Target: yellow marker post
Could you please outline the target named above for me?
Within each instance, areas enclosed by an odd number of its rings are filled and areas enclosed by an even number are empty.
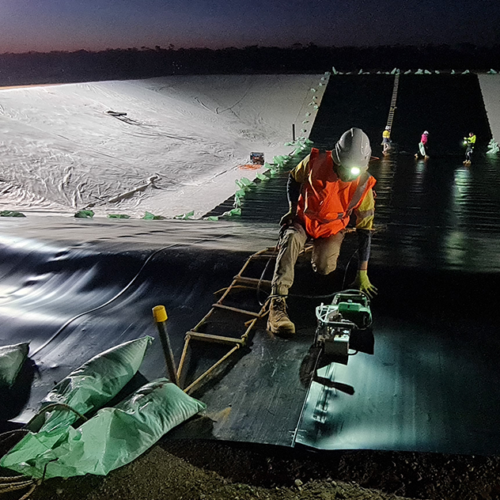
[[[158,305],[152,309],[154,318],[157,326],[166,362],[169,380],[177,385],[179,385],[176,366],[167,331],[166,324],[168,317],[164,306]]]

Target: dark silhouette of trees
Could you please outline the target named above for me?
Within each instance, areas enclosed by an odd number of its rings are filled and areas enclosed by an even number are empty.
[[[409,69],[448,70],[462,71],[466,69],[473,71],[487,71],[492,68],[500,71],[500,45],[489,47],[478,47],[472,44],[448,45],[357,47],[321,47],[312,43],[305,45],[297,43],[288,48],[249,46],[241,49],[232,47],[216,50],[204,48],[176,49],[171,43],[168,47],[112,49],[96,52],[81,50],[73,52],[55,51],[48,53],[0,54],[0,86],[12,85],[77,82],[99,80],[144,78],[182,74],[320,73],[331,70],[332,66],[341,71],[391,71],[394,67],[404,71]]]

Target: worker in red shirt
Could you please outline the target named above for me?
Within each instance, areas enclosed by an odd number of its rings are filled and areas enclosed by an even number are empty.
[[[428,149],[427,150],[428,137],[429,133],[428,131],[424,131],[421,136],[421,140],[419,144],[419,153],[416,153],[414,157],[418,159],[420,154],[424,159],[428,159],[429,157],[427,153]]]

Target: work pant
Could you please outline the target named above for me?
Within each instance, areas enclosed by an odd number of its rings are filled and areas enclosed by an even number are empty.
[[[466,159],[467,161],[471,161],[473,150],[474,149],[469,146],[466,150]]]
[[[332,272],[336,269],[341,246],[346,232],[343,230],[336,234],[329,237],[323,238],[311,239],[307,234],[303,226],[297,222],[287,228],[281,239],[279,252],[277,258],[272,284],[272,294],[286,296],[294,280],[294,270],[297,259],[300,253],[304,248],[308,240],[311,240],[313,247],[311,262],[313,270],[321,274],[326,275]]]
[[[422,142],[420,143],[419,144],[419,154],[423,156],[427,156],[428,152],[427,144]]]

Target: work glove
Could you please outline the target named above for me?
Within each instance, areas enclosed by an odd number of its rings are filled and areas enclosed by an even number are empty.
[[[295,215],[291,212],[293,211],[290,211],[287,213],[281,218],[280,222],[280,226],[288,226],[292,225],[295,219]]]
[[[356,277],[354,281],[350,286],[358,289],[369,297],[372,298],[378,294],[378,289],[373,285],[371,283],[368,277],[366,270],[358,270]]]

